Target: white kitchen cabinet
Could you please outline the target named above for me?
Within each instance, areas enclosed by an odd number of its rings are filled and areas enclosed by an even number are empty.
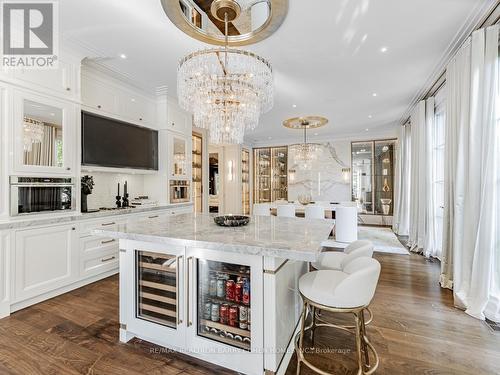
[[[15,237],[15,265],[14,269],[15,275],[14,295],[15,303],[58,289],[74,282],[78,275],[78,250],[77,231],[75,225],[59,225],[55,226],[17,231]]]
[[[80,97],[80,60],[75,57],[65,56],[59,59],[58,69],[32,69],[26,68],[12,69],[0,68],[0,80],[10,83],[16,86],[21,87],[43,94],[74,101],[79,101]]]
[[[13,120],[10,131],[13,139],[11,145],[12,165],[11,174],[25,174],[42,175],[61,174],[72,176],[76,174],[76,160],[78,160],[77,129],[79,122],[79,106],[69,101],[60,100],[49,96],[39,95],[16,88],[13,92]]]
[[[191,137],[192,127],[192,115],[182,110],[175,101],[175,99],[169,98],[167,104],[167,129],[173,131],[180,133],[185,135]]]
[[[17,69],[13,70],[12,75],[15,79],[35,90],[50,93],[51,95],[58,94],[69,98],[78,99],[80,90],[78,77],[80,73],[79,65],[67,61],[59,60],[59,65],[58,69],[47,69],[43,70],[37,69]]]
[[[139,95],[130,94],[127,90],[118,92],[119,113],[126,119],[135,123],[154,126],[155,118],[155,106],[153,102]]]
[[[183,320],[185,314],[184,277],[184,246],[162,246],[154,244],[147,244],[131,241],[125,241],[120,247],[120,341],[126,342],[133,337],[134,333],[141,334],[145,337],[161,337],[166,346],[173,349],[180,350],[185,347],[186,327]],[[129,277],[134,274],[137,277]]]
[[[81,91],[82,103],[83,109],[92,112],[115,118],[122,121],[155,128],[157,127],[156,120],[156,98],[140,90],[126,82],[114,78],[88,67],[85,67],[82,74]]]
[[[11,241],[11,234],[8,230],[0,233],[0,319],[10,314],[10,293],[11,269],[10,265],[11,259],[11,251],[10,247]]]
[[[82,76],[81,90],[82,104],[84,108],[91,111],[110,115],[118,113],[118,98],[115,94],[113,87],[108,85],[103,82],[89,78],[85,75]]]

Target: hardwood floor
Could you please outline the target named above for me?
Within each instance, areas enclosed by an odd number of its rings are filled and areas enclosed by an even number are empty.
[[[0,322],[0,374],[44,374],[101,374],[105,375],[150,374],[230,374],[233,372],[175,353],[170,353],[138,339],[124,345],[118,342],[118,278],[112,277],[15,313]],[[419,256],[376,254],[382,265],[382,274],[372,307],[375,316],[374,321],[368,328],[368,333],[381,358],[381,363],[377,374],[478,374],[500,374],[500,334],[494,334],[485,324],[470,317],[453,307],[451,292],[438,287],[439,266]],[[354,341],[352,337],[338,331],[319,329],[316,334],[316,349],[333,348],[336,353],[307,355],[312,362],[337,374],[355,374]],[[295,374],[295,358],[293,358],[286,374]],[[304,365],[301,374],[313,374]]]

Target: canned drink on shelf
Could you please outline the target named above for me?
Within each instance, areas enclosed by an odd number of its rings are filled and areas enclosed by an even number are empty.
[[[244,306],[240,306],[239,309],[239,325],[241,329],[246,329],[247,325],[248,317],[248,308]]]
[[[229,305],[227,304],[222,304],[220,307],[220,313],[219,311],[220,319],[220,323],[223,324],[228,324],[229,318]]]
[[[215,303],[214,302],[211,306],[211,320],[215,322],[217,322],[220,320],[220,316],[219,309],[220,309],[219,304]]]
[[[208,302],[204,304],[204,306],[203,315],[204,319],[211,319],[211,310],[212,304],[209,302]]]
[[[241,303],[243,298],[243,290],[244,282],[242,281],[238,281],[235,286],[235,293],[234,298],[235,302]]]
[[[225,280],[223,279],[217,279],[216,290],[216,296],[219,298],[225,298]]]
[[[245,278],[244,280],[243,291],[242,302],[247,305],[251,304],[250,303],[250,282],[248,278]]]
[[[215,297],[217,294],[217,279],[213,278],[210,278],[209,281],[209,294],[211,297]]]
[[[236,327],[238,323],[238,306],[234,305],[232,306],[230,306],[229,311],[228,324],[231,326]]]
[[[234,281],[229,279],[229,280],[226,281],[226,299],[229,301],[234,301],[235,299],[235,289],[236,285]]]

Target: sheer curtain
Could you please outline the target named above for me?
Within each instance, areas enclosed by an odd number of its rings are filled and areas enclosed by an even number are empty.
[[[426,119],[425,105],[425,101],[420,101],[412,112],[411,119],[411,147],[410,178],[411,182],[410,191],[409,232],[409,238],[408,245],[412,251],[418,252],[424,247],[425,233],[425,210],[426,194],[425,187],[426,183],[424,170],[426,166],[426,146],[425,142],[426,136],[425,117]]]
[[[445,229],[443,243],[444,253],[442,265],[441,284],[446,287],[453,285],[455,303],[458,307],[465,308],[468,314],[480,319],[485,319],[485,312],[497,321],[500,302],[494,287],[496,273],[494,259],[498,252],[496,203],[498,196],[496,187],[500,167],[497,155],[500,151],[496,142],[497,103],[499,99],[498,92],[498,45],[499,25],[473,32],[472,39],[464,45],[447,69],[448,100],[446,122],[446,164],[447,174],[445,180],[446,197],[445,202]]]
[[[410,185],[410,168],[411,146],[411,127],[408,123],[407,125],[401,126],[399,138],[399,150],[397,160],[397,172],[396,181],[398,184],[396,190],[396,202],[394,216],[393,231],[400,235],[408,235],[409,231]]]

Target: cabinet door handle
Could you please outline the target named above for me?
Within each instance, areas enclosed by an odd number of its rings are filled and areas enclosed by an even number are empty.
[[[67,86],[66,91],[71,91],[71,89],[72,88],[68,87]]]
[[[111,223],[106,223],[100,224],[103,226],[108,226],[116,224],[115,222],[109,222]]]
[[[69,167],[67,167],[66,170],[70,171],[72,169]]]
[[[177,291],[176,295],[177,301],[176,315],[177,325],[179,325],[183,323],[182,319],[180,319],[179,304],[179,292],[178,292],[180,288],[179,283],[180,262],[180,260],[184,258],[183,257],[182,254],[181,256],[178,256],[176,260],[176,283]]]
[[[157,218],[160,216],[158,215],[153,215],[155,216],[150,216],[147,218],[152,219]]]
[[[190,306],[190,302],[189,304],[190,296],[190,267],[192,264],[193,257],[190,257],[186,260],[188,260],[187,267],[187,271],[186,275],[187,279],[186,298],[186,308],[187,320],[186,324],[188,328],[192,325],[192,321],[190,319],[190,310],[189,312]]]
[[[105,240],[101,241],[101,244],[106,244],[110,243],[115,242],[115,239],[111,239],[109,240]]]
[[[115,256],[112,256],[108,258],[103,258],[102,257],[101,262],[104,262],[102,263],[110,261],[116,258]]]

